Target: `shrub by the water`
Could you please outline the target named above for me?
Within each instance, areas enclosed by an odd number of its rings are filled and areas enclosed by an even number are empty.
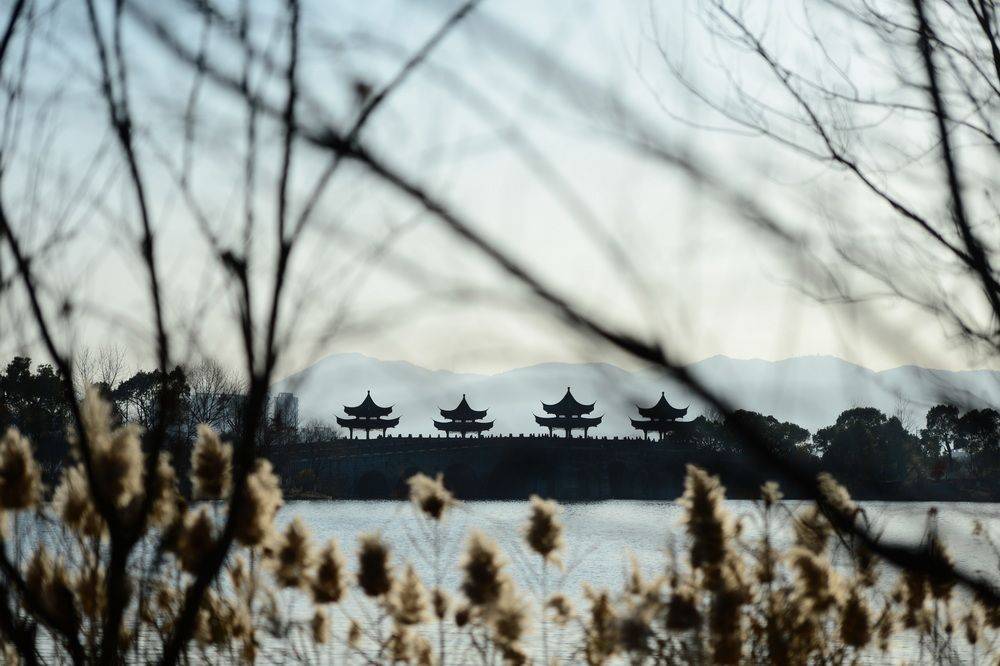
[[[620,590],[585,588],[573,603],[574,590],[549,589],[549,568],[559,568],[565,544],[559,505],[533,496],[528,507],[521,564],[539,575],[540,587],[522,591],[509,572],[511,560],[493,539],[479,532],[461,536],[441,528],[458,503],[441,479],[418,475],[409,481],[414,518],[426,540],[412,551],[434,570],[434,580],[422,580],[416,567],[375,533],[361,536],[353,571],[336,541],[315,545],[307,525],[296,517],[280,532],[273,523],[282,501],[279,484],[268,463],[261,459],[250,470],[223,575],[209,586],[196,617],[192,639],[182,652],[189,662],[451,663],[847,664],[892,662],[894,645],[909,644],[908,654],[925,663],[997,663],[1000,610],[955,588],[949,577],[910,571],[896,573],[847,535],[839,534],[816,506],[805,506],[792,515],[775,484],[764,485],[757,508],[762,529],[751,539],[725,505],[725,490],[716,477],[689,466],[683,497],[685,547],[665,554],[661,575],[646,579],[635,565]],[[3,512],[3,553],[8,582],[0,620],[4,663],[95,661],[106,631],[115,631],[121,662],[155,662],[175,628],[191,584],[222,537],[226,505],[209,502],[189,508],[177,490],[177,476],[165,455],[155,467],[157,493],[145,522],[136,522],[148,487],[138,429],[112,426],[109,409],[96,392],[89,392],[82,408],[92,453],[90,475],[82,461],[69,466],[47,502],[29,442],[13,429],[0,438],[0,508]],[[116,625],[107,622],[111,560],[108,532],[89,481],[94,478],[126,527],[139,525],[148,548],[138,548],[124,571],[125,613]],[[191,464],[194,498],[229,501],[233,492],[232,447],[205,425],[199,429]],[[860,522],[865,514],[831,477],[820,481],[829,505]],[[930,560],[947,566],[951,559],[931,513],[924,545]],[[834,543],[846,548],[851,567],[833,568]],[[794,542],[783,548],[775,543],[779,525],[791,525]],[[453,597],[442,585],[449,569],[461,580]],[[464,551],[456,557],[443,535],[462,539]]]

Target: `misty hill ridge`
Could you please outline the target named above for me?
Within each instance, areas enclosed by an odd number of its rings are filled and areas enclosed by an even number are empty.
[[[379,404],[393,405],[401,420],[397,433],[435,433],[432,420],[439,417],[438,408],[454,408],[464,392],[473,408],[490,410],[486,419],[495,419],[494,433],[540,433],[532,414],[542,414],[540,402],[557,402],[568,385],[581,402],[597,401],[595,415],[604,414],[604,424],[591,431],[598,435],[636,434],[627,418],[636,415],[635,404],[651,405],[663,390],[671,404],[680,407],[689,406],[690,418],[706,412],[705,407],[685,389],[651,370],[628,371],[606,363],[543,363],[489,375],[426,369],[404,361],[385,361],[354,353],[329,355],[308,368],[275,384],[273,391],[293,391],[300,399],[300,423],[315,419],[331,423],[346,405],[358,405],[368,389]],[[902,414],[911,429],[922,427],[927,408],[939,402],[953,402],[968,408],[1000,405],[1000,372],[985,370],[959,371],[933,370],[911,365],[877,372],[831,356],[796,357],[778,361],[735,359],[719,355],[687,366],[691,373],[738,408],[756,411],[815,430],[832,423],[843,410],[856,406],[873,406],[889,414]]]

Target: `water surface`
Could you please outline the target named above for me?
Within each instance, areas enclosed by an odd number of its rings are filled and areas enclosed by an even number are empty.
[[[550,589],[561,585],[567,593],[577,591],[584,582],[596,587],[620,588],[634,556],[644,574],[652,576],[663,572],[667,549],[683,547],[683,509],[675,502],[607,501],[594,503],[572,504],[564,507],[566,549],[564,572],[552,577]],[[409,503],[386,501],[289,502],[279,515],[279,523],[299,514],[319,539],[336,538],[347,553],[353,553],[359,533],[379,531],[394,550],[395,562],[410,561],[426,576],[432,572],[432,537]],[[865,502],[861,504],[883,538],[919,543],[924,533],[928,508],[937,507],[939,528],[958,566],[1000,579],[996,557],[985,540],[971,536],[976,519],[996,537],[1000,528],[1000,504]],[[469,502],[450,512],[441,532],[442,558],[451,564],[445,584],[457,584],[456,566],[469,530],[479,529],[496,539],[510,559],[512,573],[519,582],[529,587],[537,584],[538,558],[528,552],[521,537],[529,512],[528,502]],[[761,525],[756,504],[750,501],[728,501],[727,506],[744,523],[743,538],[751,540],[760,533]],[[783,502],[777,515],[783,517],[778,529],[777,545],[786,545],[791,539],[788,516],[799,508],[800,502]],[[835,564],[847,566],[842,553],[835,553]]]

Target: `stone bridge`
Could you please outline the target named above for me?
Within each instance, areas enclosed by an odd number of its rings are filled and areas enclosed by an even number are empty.
[[[305,443],[284,447],[272,454],[285,488],[347,499],[376,499],[403,498],[407,495],[406,479],[415,473],[444,474],[446,484],[460,499],[523,499],[532,493],[565,501],[590,501],[608,499],[674,500],[682,494],[685,465],[690,462],[721,474],[731,497],[755,497],[765,475],[754,472],[753,466],[736,457],[669,447],[639,438],[570,438],[542,435],[499,435],[464,438],[404,435],[339,441],[324,445]]]

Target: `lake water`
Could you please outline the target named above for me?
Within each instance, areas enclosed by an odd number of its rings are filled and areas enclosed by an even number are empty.
[[[682,508],[673,502],[608,501],[564,506],[566,572],[557,581],[570,593],[585,582],[597,587],[620,587],[634,555],[644,573],[654,575],[663,571],[665,548],[682,537]],[[336,538],[348,555],[354,551],[358,534],[379,531],[393,547],[395,562],[410,561],[423,573],[430,571],[421,553],[430,542],[422,530],[426,523],[416,517],[410,503],[383,501],[347,502],[289,502],[279,515],[280,524],[297,515],[304,519],[318,539]],[[997,562],[987,542],[971,535],[976,519],[996,536],[1000,536],[1000,504],[863,502],[863,506],[885,538],[919,542],[925,529],[927,509],[938,507],[941,532],[959,566],[1000,578]],[[457,563],[467,533],[477,528],[496,539],[511,561],[511,572],[520,583],[530,583],[538,558],[530,556],[520,536],[530,511],[528,502],[469,502],[449,514],[442,531],[449,549],[449,559]],[[728,501],[730,511],[744,519],[744,534],[749,540],[759,531],[758,512],[751,501]],[[787,528],[780,532],[778,543],[789,542],[792,536]],[[793,513],[798,502],[782,502]],[[447,582],[456,583],[457,574]]]
[[[566,549],[564,571],[550,576],[546,584],[549,593],[557,589],[579,599],[582,584],[620,590],[634,557],[645,575],[656,576],[664,571],[665,551],[673,540],[679,548],[683,543],[682,508],[673,502],[608,501],[564,506]],[[309,524],[316,539],[337,538],[346,555],[353,557],[358,534],[378,531],[393,548],[393,563],[412,562],[427,582],[435,579],[426,522],[416,516],[413,507],[407,502],[329,502],[289,502],[278,517],[281,523],[298,514]],[[1000,580],[997,558],[986,541],[972,536],[974,521],[978,520],[995,539],[1000,536],[1000,504],[863,502],[863,506],[877,528],[888,539],[919,542],[925,531],[927,509],[933,506],[939,508],[939,528],[958,566]],[[468,531],[478,528],[496,539],[510,560],[510,571],[521,586],[537,599],[542,597],[539,558],[528,551],[521,537],[530,510],[527,502],[467,502],[450,513],[443,528],[444,586],[455,590],[459,582],[458,564]],[[729,509],[744,521],[744,536],[748,539],[759,533],[758,511],[752,501],[728,501]],[[784,521],[776,540],[780,546],[791,541],[790,521]],[[834,564],[847,570],[849,563],[844,552],[834,553]],[[794,512],[800,503],[784,501],[782,508]],[[911,656],[905,645],[895,658]],[[959,618],[962,604],[960,597],[954,611]]]

